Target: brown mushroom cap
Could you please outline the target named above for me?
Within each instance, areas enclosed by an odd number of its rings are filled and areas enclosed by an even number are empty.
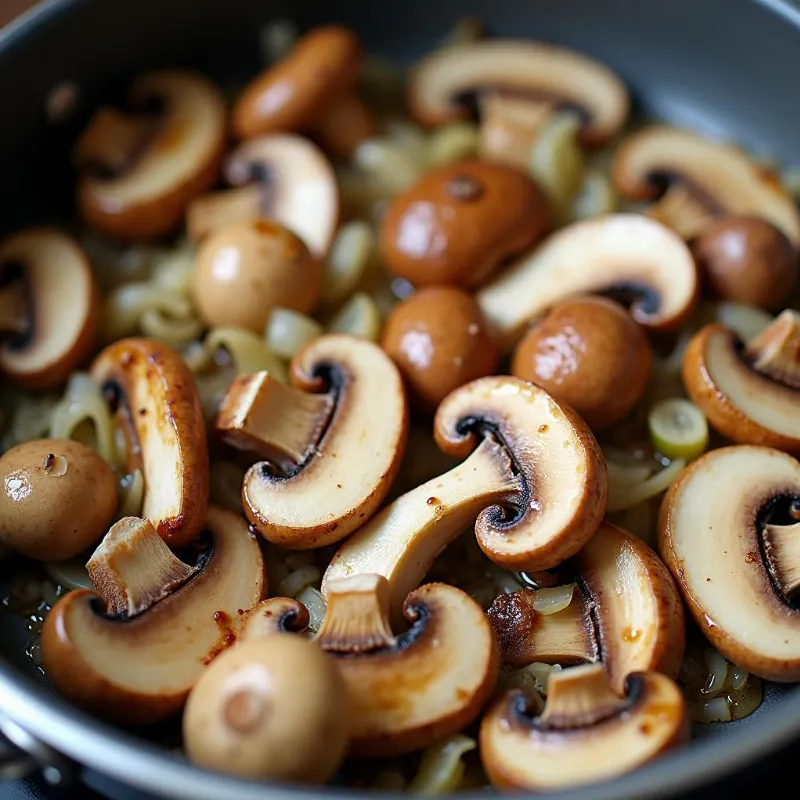
[[[0,542],[26,557],[50,561],[72,558],[96,542],[106,531],[117,509],[117,489],[115,476],[103,459],[88,447],[76,441],[45,439],[26,442],[10,449],[0,457]]]
[[[485,321],[472,295],[455,287],[426,287],[400,303],[390,313],[383,328],[382,347],[394,360],[404,377],[413,397],[422,408],[432,411],[452,391],[470,381],[493,373],[498,363],[499,355],[498,349],[487,333]]]
[[[189,695],[183,719],[184,742],[189,759],[200,766],[249,778],[323,783],[331,777],[344,757],[348,740],[348,697],[336,663],[315,644],[296,636],[281,634],[267,638],[242,642],[222,654],[205,670]]]
[[[194,73],[178,71],[162,71],[147,74],[133,82],[130,94],[133,109],[141,109],[156,102],[159,110],[152,119],[128,118],[101,110],[77,145],[76,158],[82,173],[77,190],[78,211],[90,225],[106,234],[128,240],[152,239],[173,231],[179,224],[189,201],[211,187],[218,178],[225,144],[226,113],[224,101],[219,91],[206,79]]]
[[[0,244],[0,335],[3,339],[0,349],[0,372],[14,382],[33,389],[51,388],[63,382],[89,355],[94,345],[98,329],[100,301],[98,289],[85,253],[72,239],[52,229],[32,228],[13,235]]]
[[[210,506],[207,523],[212,538],[189,577],[185,577],[186,566],[175,558],[147,522],[129,526],[100,557],[100,573],[106,576],[105,586],[114,588],[108,598],[84,589],[64,595],[48,615],[42,635],[42,661],[53,685],[73,703],[105,719],[134,726],[165,719],[180,709],[206,664],[226,642],[232,620],[240,609],[248,609],[260,600],[266,588],[264,566],[257,541],[251,537],[246,523],[238,515]],[[104,605],[114,608],[144,608],[137,613],[110,616],[102,610]],[[119,588],[124,586],[130,594],[122,598]]]
[[[661,203],[650,212],[688,239],[701,234],[715,218],[723,216],[757,216],[767,220],[783,231],[795,248],[800,244],[800,214],[794,201],[775,176],[756,163],[740,149],[729,144],[713,141],[697,134],[663,125],[651,125],[631,134],[617,150],[612,165],[612,179],[619,190],[630,197],[642,200],[657,199],[662,193],[665,185],[670,188]]]
[[[689,725],[684,699],[677,685],[666,676],[653,672],[632,674],[628,680],[626,697],[620,698],[611,688],[600,665],[588,665],[555,673],[550,677],[545,711],[538,717],[531,717],[528,698],[518,689],[507,692],[495,702],[483,719],[480,732],[480,751],[484,768],[494,786],[506,790],[549,791],[607,780],[635,769],[689,739]]]
[[[647,330],[659,332],[678,329],[692,312],[698,295],[697,272],[692,254],[680,237],[658,222],[636,214],[616,214],[574,223],[554,232],[534,251],[519,258],[506,270],[477,293],[478,303],[491,326],[509,347],[514,345],[529,321],[538,317],[565,298],[581,293],[605,293],[622,300],[632,299],[630,311],[635,320]]]
[[[350,750],[353,755],[370,757],[396,755],[422,749],[435,741],[462,729],[476,718],[494,690],[499,674],[497,647],[490,627],[479,605],[462,591],[446,584],[427,584],[408,595],[403,605],[403,615],[411,627],[401,635],[393,636],[389,622],[389,591],[386,579],[378,575],[364,574],[338,580],[329,585],[327,613],[315,641],[335,658],[350,697]]]
[[[194,298],[201,316],[208,326],[231,326],[248,328],[262,334],[272,308],[279,306],[308,314],[315,305],[320,291],[322,263],[311,254],[302,240],[283,226],[267,219],[239,222],[218,229],[202,242],[198,250],[193,278]]]
[[[129,442],[128,467],[142,469],[145,485],[142,515],[151,521],[161,536],[172,546],[187,546],[198,534],[205,520],[209,497],[209,465],[203,412],[194,379],[180,355],[167,346],[154,340],[129,338],[110,344],[96,358],[91,367],[92,377],[110,398],[116,414],[116,420]]]
[[[378,513],[338,550],[324,575],[322,589],[324,595],[333,579],[359,573],[378,573],[389,579],[393,613],[399,608],[407,593],[421,582],[437,555],[466,528],[474,522],[477,541],[490,560],[506,568],[538,570],[554,567],[579,550],[597,530],[605,510],[607,483],[605,461],[591,432],[570,408],[559,406],[544,390],[510,376],[478,379],[456,390],[438,407],[433,430],[439,447],[453,457],[469,457],[455,468],[405,494]]]
[[[797,519],[800,514],[800,464],[790,456],[773,449],[748,446],[734,446],[710,451],[690,465],[663,499],[659,524],[659,550],[672,573],[697,624],[716,649],[736,665],[766,679],[783,682],[800,681],[800,612],[791,604],[800,560]]]
[[[470,288],[479,285],[491,276],[506,259],[530,247],[546,233],[551,223],[546,197],[530,178],[512,167],[467,159],[429,171],[410,189],[394,198],[382,222],[379,240],[380,251],[388,269],[416,285],[449,284]]]
[[[571,406],[596,431],[616,423],[632,410],[644,393],[650,376],[651,348],[645,332],[618,303],[599,297],[577,297],[567,299],[550,309],[546,316],[531,327],[515,350],[512,365],[512,374],[541,386],[559,401]]]
[[[629,109],[629,96],[623,81],[603,64],[575,51],[542,43],[499,39],[478,41],[438,50],[422,60],[412,71],[408,91],[411,114],[425,125],[439,125],[468,115],[465,98],[497,94],[558,107],[577,108],[586,120],[580,136],[584,144],[599,145],[610,139],[625,123]]]

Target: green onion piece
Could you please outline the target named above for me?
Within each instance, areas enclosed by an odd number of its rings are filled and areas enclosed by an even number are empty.
[[[656,449],[665,456],[671,459],[680,458],[691,459],[700,455],[708,446],[708,426],[705,416],[697,406],[685,399],[675,398],[661,401],[651,409],[648,416],[648,423],[651,439]]]

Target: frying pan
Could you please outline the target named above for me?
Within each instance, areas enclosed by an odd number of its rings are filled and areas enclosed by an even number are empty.
[[[266,22],[289,16],[302,28],[335,20],[358,29],[370,49],[407,63],[430,48],[457,19],[472,13],[485,21],[493,35],[534,37],[569,45],[607,62],[628,81],[642,112],[711,134],[732,136],[755,152],[774,154],[785,164],[800,164],[800,9],[784,0],[672,0],[660,3],[628,0],[392,0],[377,3],[372,0],[223,0],[49,0],[3,31],[0,41],[0,234],[25,225],[69,220],[71,195],[68,148],[93,108],[142,68],[185,66],[199,69],[224,83],[254,74],[258,67],[258,32]],[[22,620],[0,610],[0,777],[12,777],[38,766],[51,781],[73,777],[117,798],[141,798],[144,794],[196,800],[352,797],[354,792],[259,785],[204,772],[146,740],[98,722],[60,700],[23,652],[29,637]],[[756,763],[800,737],[800,690],[769,685],[763,705],[752,716],[733,723],[706,727],[692,745],[617,781],[557,795],[565,800],[654,800],[701,789]],[[66,80],[78,92],[73,116],[54,125],[43,111],[49,92]]]

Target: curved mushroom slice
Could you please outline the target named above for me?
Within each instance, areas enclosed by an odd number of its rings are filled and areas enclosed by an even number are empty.
[[[234,222],[255,220],[264,217],[276,220],[299,236],[317,258],[325,257],[330,247],[338,224],[340,209],[338,186],[332,166],[316,145],[300,136],[279,134],[256,138],[239,146],[227,160],[224,170],[226,181],[235,188],[198,197],[189,207],[187,214],[188,235],[198,240],[223,226]]]
[[[503,376],[478,379],[452,392],[438,408],[434,426],[437,443],[449,455],[468,458],[453,469],[398,498],[369,521],[336,552],[323,578],[322,591],[326,595],[333,580],[356,573],[378,573],[390,581],[393,614],[398,610],[406,594],[421,582],[437,555],[468,526],[474,523],[479,545],[490,559],[505,568],[534,570],[552,568],[579,550],[597,530],[605,509],[607,490],[606,463],[590,430],[569,408],[559,406],[544,390],[515,378]]]
[[[659,551],[676,579],[695,621],[714,646],[736,665],[760,677],[781,682],[800,681],[800,613],[791,603],[796,586],[800,552],[800,464],[790,456],[767,447],[733,446],[708,452],[687,468],[663,499],[659,524]]]
[[[189,72],[163,71],[146,74],[133,83],[130,94],[131,104],[137,115],[129,117],[113,110],[103,109],[96,114],[76,146],[75,159],[82,175],[78,183],[77,200],[80,213],[91,225],[106,234],[129,240],[152,239],[168,233],[179,225],[188,202],[214,184],[219,174],[225,144],[226,114],[224,101],[219,91],[203,77]]]
[[[683,381],[691,398],[705,413],[713,427],[724,436],[737,443],[770,446],[800,455],[800,418],[797,411],[800,400],[800,313],[787,309],[745,348],[732,330],[720,324],[712,324],[703,328],[693,337],[685,353],[682,367]]]
[[[248,470],[242,488],[243,505],[248,519],[263,537],[284,547],[299,549],[317,548],[339,541],[364,523],[383,502],[399,467],[407,438],[408,414],[402,379],[391,359],[377,345],[348,335],[329,334],[312,341],[292,361],[292,382],[295,388],[285,387],[264,373],[238,379],[233,384],[221,406],[215,426],[224,442],[256,451],[273,463],[259,462]]]
[[[535,609],[537,590],[525,589],[497,598],[488,613],[500,643],[503,661],[517,668],[536,662],[554,663],[602,662],[616,691],[622,691],[628,675],[634,672],[658,671],[675,679],[681,666],[685,644],[684,614],[678,591],[669,572],[652,549],[638,538],[604,521],[597,532],[569,563],[565,571],[577,580],[573,598],[565,610],[544,616]]]
[[[740,149],[729,144],[710,140],[690,132],[662,125],[653,125],[636,132],[627,138],[617,150],[612,165],[612,179],[619,190],[627,196],[642,200],[658,199],[666,185],[667,191],[657,205],[650,209],[650,214],[674,228],[679,234],[688,239],[698,235],[717,217],[733,215],[763,217],[783,231],[796,248],[800,242],[800,214],[793,199],[773,174],[756,164]]]
[[[11,380],[29,388],[40,389],[51,388],[66,380],[70,373],[88,357],[94,345],[99,323],[99,292],[86,255],[76,242],[55,230],[44,228],[33,228],[13,235],[0,243],[0,371]]]
[[[355,756],[392,756],[424,748],[439,739],[460,730],[476,718],[494,690],[499,674],[499,659],[492,631],[479,605],[462,591],[446,584],[427,584],[408,595],[403,606],[404,617],[412,626],[402,634],[394,636],[389,623],[389,589],[386,579],[374,574],[363,574],[330,582],[328,610],[315,641],[336,659],[350,697],[350,750]]]
[[[264,638],[271,635],[279,633],[302,632],[307,628],[309,621],[309,612],[302,603],[292,598],[284,597],[274,597],[263,601],[255,606],[240,619],[236,627],[238,641]]]
[[[128,468],[142,470],[145,483],[142,515],[150,520],[168,544],[178,547],[188,545],[199,532],[205,520],[209,499],[209,463],[202,409],[194,378],[179,355],[167,346],[154,340],[129,338],[108,346],[97,356],[91,367],[92,378],[102,386],[115,412],[116,422],[128,442]]]
[[[148,521],[125,518],[114,526],[88,565],[100,593],[85,590],[73,591],[61,599],[49,614],[42,635],[42,658],[50,680],[71,702],[103,718],[127,724],[144,724],[163,719],[179,710],[206,663],[226,644],[227,627],[240,609],[248,609],[260,600],[266,589],[264,566],[258,544],[240,517],[212,506],[207,516],[211,539],[194,568],[180,562],[169,550]]]
[[[689,724],[683,696],[672,680],[658,673],[636,673],[630,676],[624,699],[613,691],[600,665],[588,665],[553,673],[549,679],[547,701],[542,716],[532,717],[529,712],[529,701],[521,690],[508,691],[492,706],[483,719],[480,732],[480,749],[483,766],[493,785],[501,789],[539,791],[555,790],[607,780],[635,769],[689,739]]]
[[[699,292],[696,267],[690,250],[677,235],[656,221],[635,214],[616,214],[575,223],[561,229],[546,239],[537,249],[513,262],[511,266],[476,294],[478,303],[485,317],[508,346],[512,346],[522,333],[527,323],[566,297],[583,293],[603,293],[622,301],[631,299],[630,310],[635,320],[648,330],[658,332],[677,329],[691,314]]]

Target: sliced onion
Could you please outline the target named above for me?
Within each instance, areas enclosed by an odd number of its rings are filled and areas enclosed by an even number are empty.
[[[733,690],[741,690],[746,684],[750,674],[745,670],[732,664],[730,664],[727,671],[726,688]]]
[[[391,195],[404,191],[418,181],[425,169],[425,162],[414,149],[389,139],[371,139],[360,143],[354,154],[354,160],[357,166],[370,175],[378,185]]]
[[[730,697],[731,715],[733,719],[740,719],[752,713],[759,707],[763,699],[763,685],[760,679],[751,674],[742,688],[730,691]]]
[[[671,398],[657,403],[648,413],[648,426],[651,439],[656,450],[671,459],[682,458],[690,460],[700,455],[708,445],[709,430],[705,415],[700,408],[688,400],[681,398]]]
[[[653,470],[648,466],[642,463],[631,465],[623,465],[607,459],[607,466],[609,482],[613,482],[621,486],[628,486],[637,484],[643,482],[651,475]]]
[[[567,608],[570,604],[572,600],[576,584],[572,583],[547,589],[538,589],[533,605],[533,609],[544,616],[555,614]]]
[[[231,327],[218,327],[212,329],[204,339],[202,350],[185,356],[189,368],[195,372],[201,372],[213,366],[220,349],[228,354],[236,369],[236,374],[249,374],[266,369],[272,376],[284,383],[288,380],[287,368],[282,360],[269,350],[262,337],[249,330]]]
[[[161,341],[173,347],[179,347],[196,339],[202,334],[203,326],[201,322],[190,313],[184,318],[172,317],[157,308],[148,308],[143,310],[139,322],[139,327],[142,333],[147,337]]]
[[[154,254],[152,262],[152,277],[155,284],[188,296],[191,288],[191,284],[194,271],[195,255],[194,249],[187,245],[179,248],[162,251]]]
[[[464,774],[465,767],[462,758],[466,753],[475,749],[478,744],[475,740],[457,733],[426,749],[423,753],[417,773],[408,785],[408,792],[429,796],[448,794],[458,789]]]
[[[280,596],[295,597],[304,589],[320,581],[321,577],[321,571],[316,565],[307,565],[291,571],[280,583],[277,588]]]
[[[478,127],[471,123],[460,121],[448,124],[434,131],[429,137],[426,155],[426,162],[429,168],[446,165],[456,161],[477,156],[480,136]]]
[[[307,586],[296,595],[296,599],[304,605],[308,611],[309,615],[309,622],[308,626],[311,631],[315,633],[319,630],[325,615],[327,606],[325,600],[319,591],[312,586]]]
[[[708,669],[708,673],[704,684],[700,692],[705,695],[713,695],[723,691],[727,677],[728,663],[725,659],[719,652],[712,648],[706,648],[704,652],[704,659]]]
[[[583,177],[583,182],[571,208],[570,217],[573,221],[612,213],[618,208],[618,198],[608,174],[600,169],[591,166],[586,171]]]
[[[366,221],[358,220],[347,223],[341,227],[333,243],[323,274],[322,303],[329,307],[336,306],[352,294],[364,275],[375,251],[376,239],[373,229]],[[372,198],[369,203],[375,202],[378,198]]]
[[[727,698],[723,696],[718,696],[708,700],[699,702],[691,702],[687,704],[693,721],[700,723],[729,722],[732,718],[731,711]]]
[[[322,326],[315,320],[308,316],[291,309],[283,308],[275,308],[270,312],[265,331],[265,341],[268,349],[276,355],[287,360],[292,358],[308,343],[323,333]]]
[[[669,465],[639,484],[621,487],[610,484],[607,510],[611,511],[627,509],[664,492],[678,477],[686,465],[685,459],[676,459]]]
[[[43,565],[48,574],[54,581],[70,590],[83,589],[95,589],[94,585],[85,567],[84,559],[79,557],[62,561],[46,562]]]
[[[357,293],[349,300],[331,320],[328,326],[330,332],[349,334],[375,342],[379,340],[381,328],[381,318],[378,308],[374,299],[364,293]]]

